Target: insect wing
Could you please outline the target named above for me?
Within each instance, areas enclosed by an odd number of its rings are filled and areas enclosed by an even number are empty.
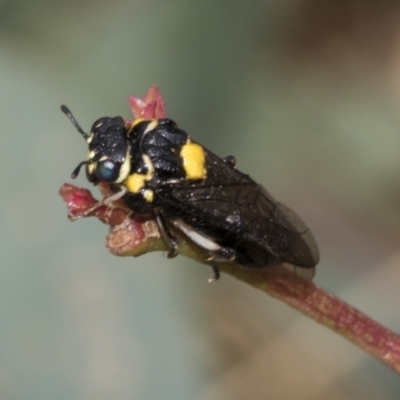
[[[172,210],[171,215],[181,218],[195,229],[224,246],[233,248],[237,252],[239,264],[252,268],[260,268],[284,262],[288,262],[302,268],[313,268],[318,261],[318,252],[315,241],[307,227],[294,212],[271,197],[268,192],[249,177],[234,168],[229,164],[210,152],[206,151],[207,178],[202,181],[191,182],[183,180],[176,184],[163,186],[159,193],[166,205],[166,209]]]
[[[264,188],[260,187],[261,191],[257,204],[261,215],[265,216],[260,220],[260,227],[258,231],[261,233],[266,224],[271,226],[270,233],[262,237],[262,241],[266,241],[280,260],[287,261],[281,266],[296,276],[300,276],[306,279],[312,279],[315,274],[315,267],[319,261],[319,251],[315,240],[311,232],[297,214],[285,205],[274,200]],[[270,207],[264,207],[272,201],[275,201],[275,209],[270,219],[265,217],[269,213]]]

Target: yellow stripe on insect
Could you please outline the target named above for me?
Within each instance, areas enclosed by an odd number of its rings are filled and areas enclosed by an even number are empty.
[[[146,201],[151,203],[154,199],[154,192],[152,190],[148,189],[147,189],[143,191],[143,197],[144,197]]]
[[[89,162],[87,165],[87,169],[89,173],[89,174],[93,174],[95,171],[97,164],[97,162]]]
[[[203,179],[206,177],[205,160],[205,156],[204,149],[199,144],[193,143],[188,140],[186,144],[182,146],[180,153],[183,161],[183,167],[185,171],[187,179]]]
[[[140,123],[141,122],[145,121],[145,118],[137,118],[133,120],[131,124],[131,127],[133,127]]]
[[[152,119],[154,120],[151,120],[143,133],[143,135],[145,135],[155,129],[158,125],[158,120],[156,119]]]
[[[127,129],[127,136],[131,136],[130,135],[133,130],[135,126],[142,122],[146,120],[145,118],[137,118],[135,119],[129,123],[127,122],[125,122],[125,125]]]
[[[150,181],[153,177],[154,173],[154,167],[150,158],[147,154],[142,154],[142,158],[148,172],[144,174],[134,173],[130,175],[125,179],[124,184],[131,193],[139,193],[145,185],[146,181]],[[150,201],[152,200],[147,200]]]
[[[150,119],[140,118],[136,118],[136,119],[132,121],[128,127],[127,137],[128,136],[129,136],[134,128],[140,123],[146,121],[148,121],[149,122],[143,134],[144,135],[153,130],[158,126],[158,120],[156,119]]]
[[[94,134],[95,133],[91,132],[87,139],[86,139],[88,144],[90,144],[92,141],[94,137]]]
[[[144,186],[147,179],[147,174],[141,174],[136,173],[129,175],[125,181],[124,180],[124,184],[127,188],[129,192],[134,193],[139,193],[140,191]]]
[[[127,152],[124,160],[120,168],[119,176],[115,182],[116,183],[122,183],[129,175],[129,173],[131,169],[130,150],[130,146],[128,144],[127,148]]]

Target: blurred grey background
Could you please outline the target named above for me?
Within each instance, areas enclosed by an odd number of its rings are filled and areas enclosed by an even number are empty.
[[[400,380],[394,373],[340,337],[271,298],[225,275],[216,285],[206,283],[211,270],[182,257],[171,261],[156,253],[136,259],[119,259],[108,254],[103,244],[108,227],[93,219],[69,222],[58,191],[78,162],[85,158],[86,144],[58,108],[66,103],[86,130],[97,117],[120,115],[131,118],[127,95],[142,96],[150,85],[157,84],[165,99],[168,116],[176,120],[190,135],[221,156],[236,155],[239,168],[266,186],[272,194],[298,212],[315,233],[322,255],[315,282],[346,300],[388,327],[399,332],[400,225],[400,7],[396,1],[260,0],[147,1],[109,0],[52,1],[48,0],[1,0],[0,5],[0,159],[2,163],[0,298],[0,399],[75,400],[97,399],[188,400],[291,399],[295,400],[400,399]],[[76,183],[89,187],[83,173]]]

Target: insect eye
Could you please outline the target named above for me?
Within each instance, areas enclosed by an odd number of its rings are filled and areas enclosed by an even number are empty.
[[[99,161],[96,168],[96,175],[99,181],[108,182],[113,182],[117,180],[119,172],[120,166],[119,164],[114,162],[110,160],[102,160],[104,161]]]

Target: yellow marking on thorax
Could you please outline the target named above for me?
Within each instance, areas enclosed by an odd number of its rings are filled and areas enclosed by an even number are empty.
[[[158,120],[156,119],[151,119],[139,118],[135,118],[137,119],[133,120],[128,128],[127,136],[129,136],[134,128],[140,123],[146,121],[150,122],[149,123],[145,130],[143,134],[145,134],[151,131],[156,128],[158,124]]]
[[[131,129],[141,122],[145,121],[145,118],[137,118],[133,120],[131,124]]]
[[[205,162],[205,153],[203,148],[199,144],[193,143],[188,140],[186,144],[181,148],[180,155],[183,160],[183,165],[186,175],[186,179],[205,179],[206,175]]]
[[[131,168],[130,151],[130,147],[128,144],[126,155],[122,165],[121,164],[119,175],[115,183],[122,183],[128,176]]]
[[[150,158],[147,154],[143,154],[142,157],[143,160],[146,167],[148,171],[147,175],[148,177],[147,181],[148,180],[149,180],[153,177],[154,173],[154,166]]]
[[[134,173],[130,175],[129,175],[125,181],[124,180],[124,184],[130,192],[135,193],[139,193],[142,188],[144,187],[147,175],[143,174]]]
[[[144,135],[150,132],[155,129],[158,125],[158,120],[156,119],[152,119],[147,126],[144,132],[143,131],[143,135]]]
[[[154,167],[149,156],[145,154],[142,157],[148,172],[144,174],[134,173],[128,176],[123,183],[131,193],[139,193],[145,185],[146,181],[150,181],[153,177],[154,173]]]
[[[143,193],[143,197],[144,197],[146,201],[151,203],[154,199],[154,192],[152,190],[148,189],[145,189]]]

